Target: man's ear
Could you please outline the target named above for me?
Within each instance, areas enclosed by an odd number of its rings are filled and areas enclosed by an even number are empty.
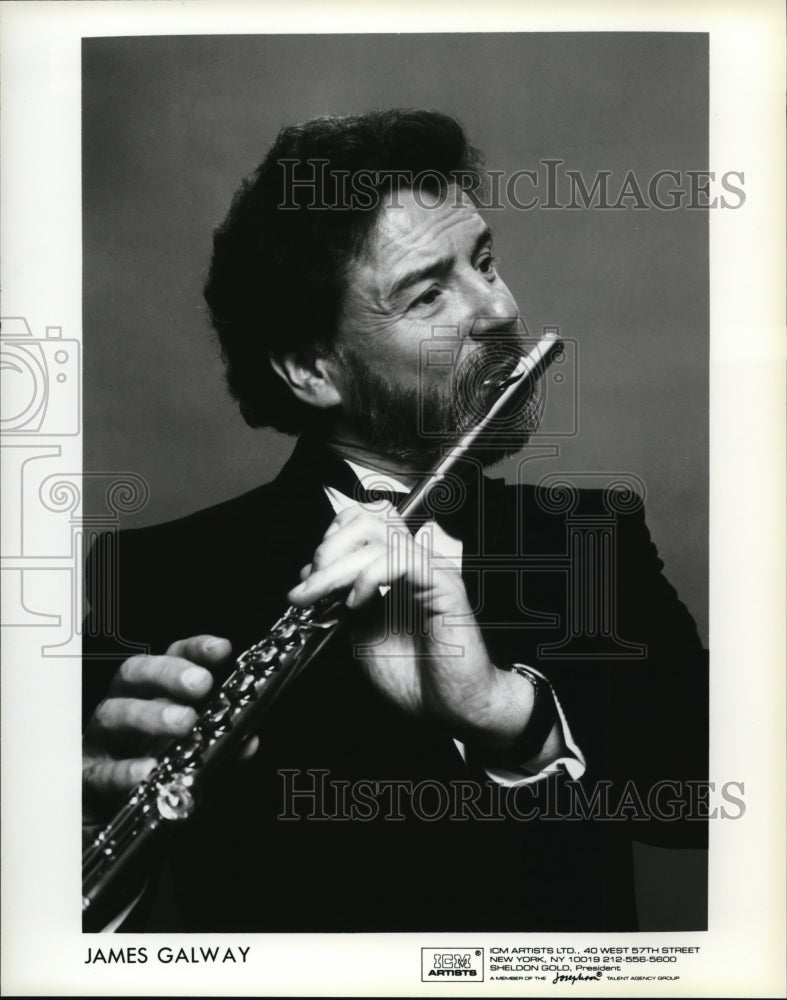
[[[327,409],[336,406],[342,401],[337,387],[325,358],[316,354],[308,354],[290,351],[270,352],[270,363],[275,372],[283,379],[297,399],[306,404],[321,409]]]

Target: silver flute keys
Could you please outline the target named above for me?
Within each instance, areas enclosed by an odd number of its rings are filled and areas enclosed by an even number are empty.
[[[196,807],[195,784],[214,761],[218,747],[245,719],[245,711],[261,694],[263,688],[277,672],[287,667],[308,644],[310,635],[319,635],[339,624],[336,617],[326,617],[334,602],[323,601],[305,610],[291,606],[272,628],[269,635],[237,657],[235,669],[204,708],[197,722],[187,736],[170,746],[158,765],[134,791],[109,825],[99,832],[83,856],[83,909],[90,907],[95,890],[105,874],[144,830],[154,831],[162,821],[180,821],[188,818]],[[243,738],[251,734],[244,727]]]

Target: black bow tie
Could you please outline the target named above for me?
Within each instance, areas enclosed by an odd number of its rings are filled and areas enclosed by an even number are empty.
[[[407,492],[384,488],[365,489],[359,480],[349,494],[344,494],[349,496],[354,500],[363,504],[371,504],[386,501],[396,507],[410,494]]]
[[[465,487],[457,482],[443,484],[426,500],[423,510],[414,518],[409,518],[413,532],[429,520],[435,521],[450,535],[461,540],[466,544],[474,544],[479,535],[478,520],[481,508],[477,500],[477,488]],[[394,491],[381,483],[376,486],[373,470],[367,479],[368,487],[362,484],[349,464],[335,453],[327,449],[321,449],[310,456],[322,484],[335,489],[354,501],[363,504],[379,503],[386,500],[396,507],[410,494],[404,491]]]
[[[424,524],[433,520],[450,535],[464,541],[478,533],[475,523],[479,505],[468,502],[466,491],[448,486],[426,499],[422,508],[417,514],[408,514],[407,519],[412,531],[416,531]],[[336,484],[335,488],[358,503],[365,504],[379,504],[384,500],[398,508],[402,502],[409,496],[408,492],[394,490],[383,486],[367,488],[359,481],[351,469],[344,463],[353,480],[344,484],[346,488]],[[373,485],[373,477],[369,480]]]

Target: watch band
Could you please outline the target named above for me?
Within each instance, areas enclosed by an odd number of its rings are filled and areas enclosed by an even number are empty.
[[[513,746],[499,755],[499,760],[504,759],[510,763],[523,764],[537,755],[541,750],[556,720],[554,700],[551,694],[551,687],[546,679],[524,665],[514,663],[502,666],[498,669],[516,672],[531,683],[534,693],[534,702],[529,721]]]

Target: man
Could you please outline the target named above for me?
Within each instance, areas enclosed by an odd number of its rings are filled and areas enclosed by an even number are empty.
[[[704,656],[692,621],[664,579],[637,506],[618,515],[599,562],[585,574],[567,549],[567,516],[609,515],[609,497],[577,492],[567,509],[527,487],[508,488],[480,469],[523,445],[534,428],[534,404],[508,420],[503,437],[470,456],[446,519],[430,518],[413,535],[389,502],[360,503],[359,482],[406,491],[419,480],[480,404],[472,388],[507,371],[525,347],[519,310],[497,269],[490,231],[475,208],[479,161],[455,120],[434,112],[394,111],[318,120],[283,130],[256,174],[243,185],[217,235],[206,297],[227,366],[227,381],[248,423],[301,434],[293,456],[276,481],[239,498],[165,526],[124,533],[118,540],[120,620],[114,630],[103,619],[102,568],[111,538],[96,546],[88,570],[91,613],[86,626],[85,807],[90,830],[151,770],[163,743],[190,730],[201,702],[239,653],[261,637],[289,602],[301,607],[338,593],[351,611],[344,631],[286,692],[244,754],[150,879],[126,927],[199,930],[620,930],[636,928],[631,859],[633,836],[689,842],[701,835],[700,826],[683,821],[686,779],[702,780],[706,746]],[[580,649],[566,625],[599,599],[602,629],[587,628]],[[453,365],[423,364],[423,345],[450,345]],[[142,643],[151,653],[112,663],[112,643]],[[671,781],[665,815],[648,798],[655,784]],[[560,807],[561,795],[580,787],[582,809]]]

